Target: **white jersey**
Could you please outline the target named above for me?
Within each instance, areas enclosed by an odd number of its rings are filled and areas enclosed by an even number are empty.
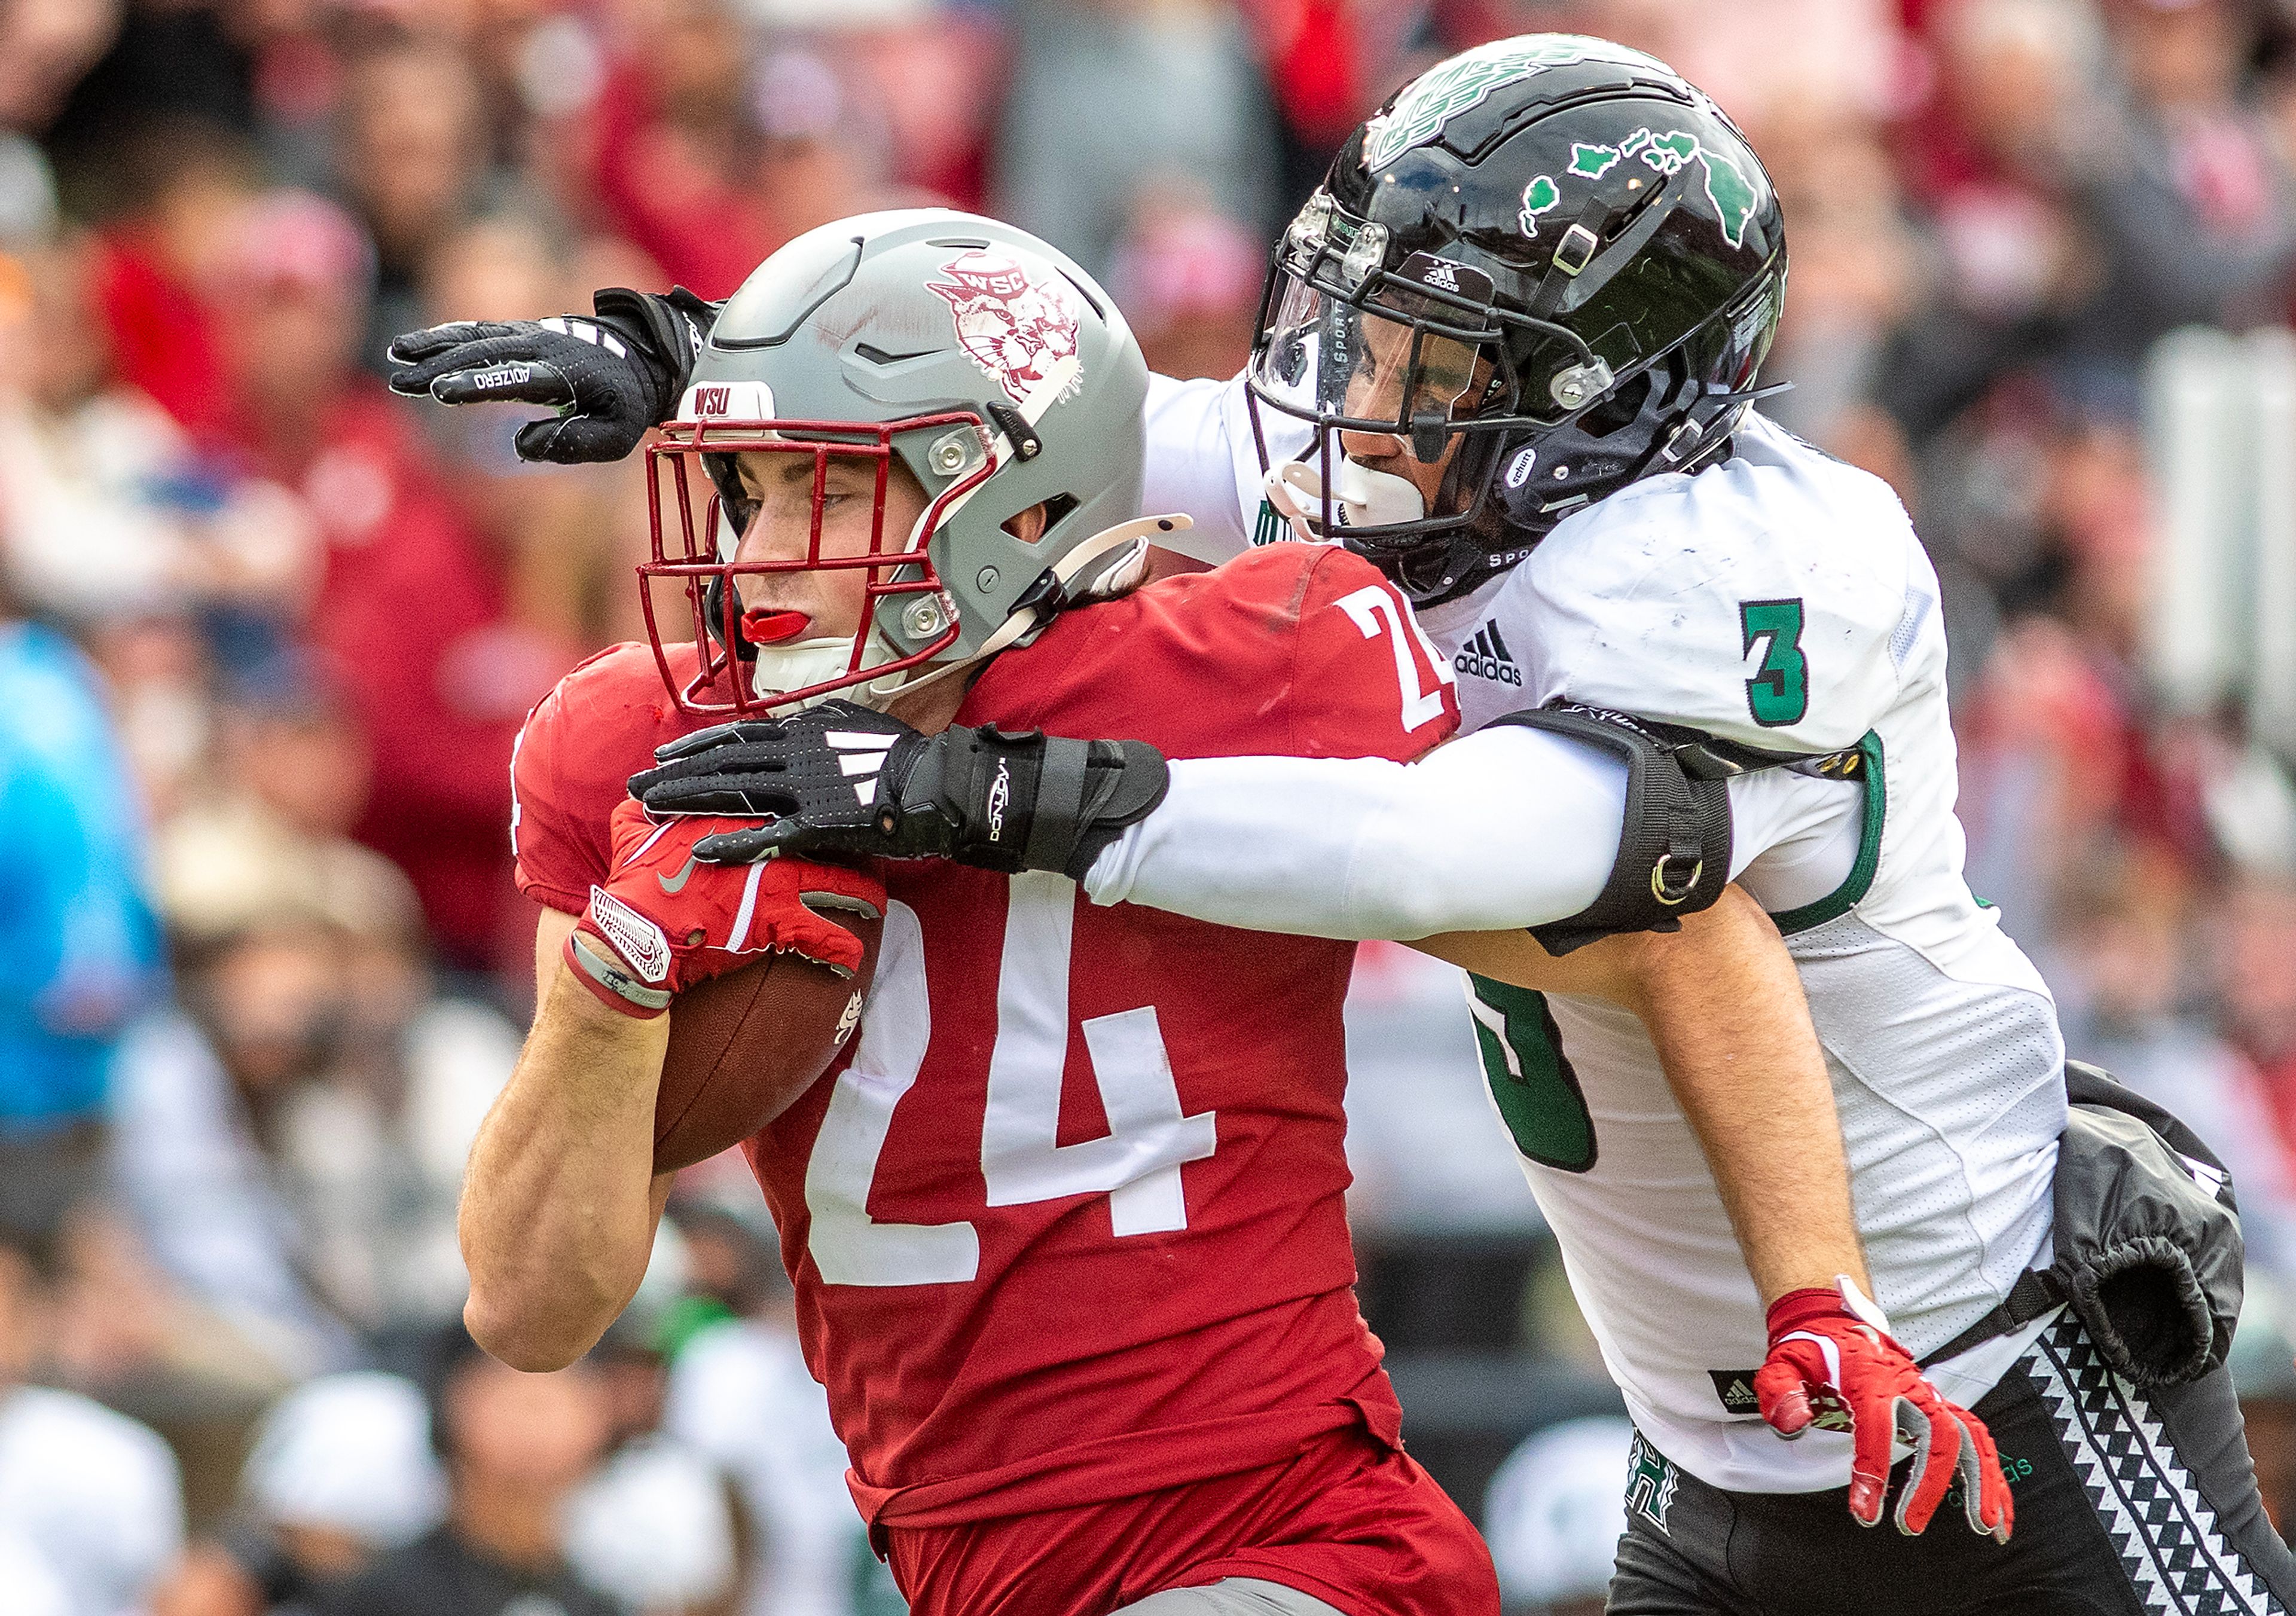
[[[2042,978],[1966,887],[1937,578],[1901,505],[1885,485],[1749,414],[1726,463],[1636,483],[1566,520],[1507,578],[1420,616],[1456,672],[1466,728],[1559,700],[1689,726],[1726,741],[1806,760],[1733,782],[1734,876],[1772,912],[1796,962],[1834,1084],[1857,1219],[1878,1300],[1917,1358],[1949,1341],[2002,1300],[2021,1272],[2046,1256],[2056,1143],[2065,1119],[2062,1038]],[[1848,1438],[1818,1431],[1788,1445],[1759,1420],[1749,1383],[1767,1349],[1764,1311],[1704,1159],[1638,1019],[1609,1004],[1476,983],[1471,1000],[1495,1102],[1560,1245],[1574,1290],[1640,1427],[1661,1451],[1713,1485],[1744,1491],[1812,1491],[1847,1483]],[[1258,459],[1250,441],[1213,430],[1239,417],[1237,384],[1193,383],[1152,398],[1151,485],[1187,490],[1187,479],[1153,467],[1193,460],[1195,491],[1253,493]],[[2013,1339],[1985,1345],[1931,1372],[1946,1396],[1972,1402],[2014,1358]],[[1263,540],[1240,497],[1232,535]]]

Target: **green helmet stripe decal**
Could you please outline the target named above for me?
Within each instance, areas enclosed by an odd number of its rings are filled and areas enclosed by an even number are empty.
[[[1433,138],[1453,119],[1478,106],[1493,90],[1550,69],[1591,60],[1620,62],[1672,75],[1672,70],[1655,59],[1604,40],[1584,36],[1549,34],[1504,39],[1456,55],[1423,73],[1402,92],[1390,111],[1368,120],[1361,159],[1367,169],[1381,167],[1410,148]]]

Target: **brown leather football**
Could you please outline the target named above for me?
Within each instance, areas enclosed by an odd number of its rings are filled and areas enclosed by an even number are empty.
[[[670,1029],[656,1107],[654,1169],[661,1173],[701,1161],[742,1142],[775,1120],[822,1075],[851,1034],[877,962],[882,922],[841,913],[836,919],[862,939],[865,954],[858,972],[849,980],[795,954],[769,954],[758,962],[710,979],[678,995],[670,1010]]]

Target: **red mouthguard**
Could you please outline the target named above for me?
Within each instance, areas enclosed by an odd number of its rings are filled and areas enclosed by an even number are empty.
[[[743,639],[753,645],[774,645],[800,637],[810,624],[810,614],[800,611],[758,609],[745,612],[741,620],[741,630]]]

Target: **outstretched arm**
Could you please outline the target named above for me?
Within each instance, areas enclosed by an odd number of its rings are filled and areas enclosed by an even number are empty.
[[[574,463],[615,461],[631,453],[648,431],[676,411],[694,359],[720,308],[681,288],[659,295],[609,287],[594,294],[594,316],[570,314],[523,322],[458,321],[399,335],[390,344],[389,384],[394,391],[451,405],[507,402],[556,406],[557,414],[522,425],[515,435],[516,452],[526,461]]]
[[[1578,915],[1603,891],[1620,854],[1628,790],[1627,766],[1578,738],[1503,725],[1448,744],[1410,766],[1381,759],[1267,756],[1168,761],[1144,743],[1078,741],[954,726],[929,737],[889,716],[834,701],[783,719],[717,726],[666,746],[630,785],[652,814],[758,816],[752,828],[698,843],[703,859],[742,863],[771,851],[897,857],[946,857],[992,869],[1040,868],[1070,874],[1100,905],[1131,902],[1237,928],[1350,939],[1422,938],[1441,932],[1538,926]],[[872,800],[857,800],[839,750],[865,743],[884,759]]]
[[[1706,912],[1685,918],[1680,932],[1620,935],[1554,958],[1522,931],[1435,936],[1415,946],[1481,975],[1535,990],[1600,997],[1630,1009],[1643,1021],[1661,1059],[1671,1091],[1702,1145],[1764,1304],[1796,1289],[1832,1285],[1841,1274],[1869,1286],[1856,1229],[1847,1168],[1828,1073],[1792,959],[1767,915],[1745,891],[1733,886]]]
[[[1628,782],[1623,763],[1568,736],[1499,726],[1452,742],[1408,765],[1374,759],[1254,757],[1174,760],[1168,792],[1152,814],[1126,830],[1093,864],[1084,885],[1097,904],[1138,903],[1218,924],[1350,939],[1412,939],[1443,933],[1539,926],[1580,914],[1604,888],[1620,845]]]

